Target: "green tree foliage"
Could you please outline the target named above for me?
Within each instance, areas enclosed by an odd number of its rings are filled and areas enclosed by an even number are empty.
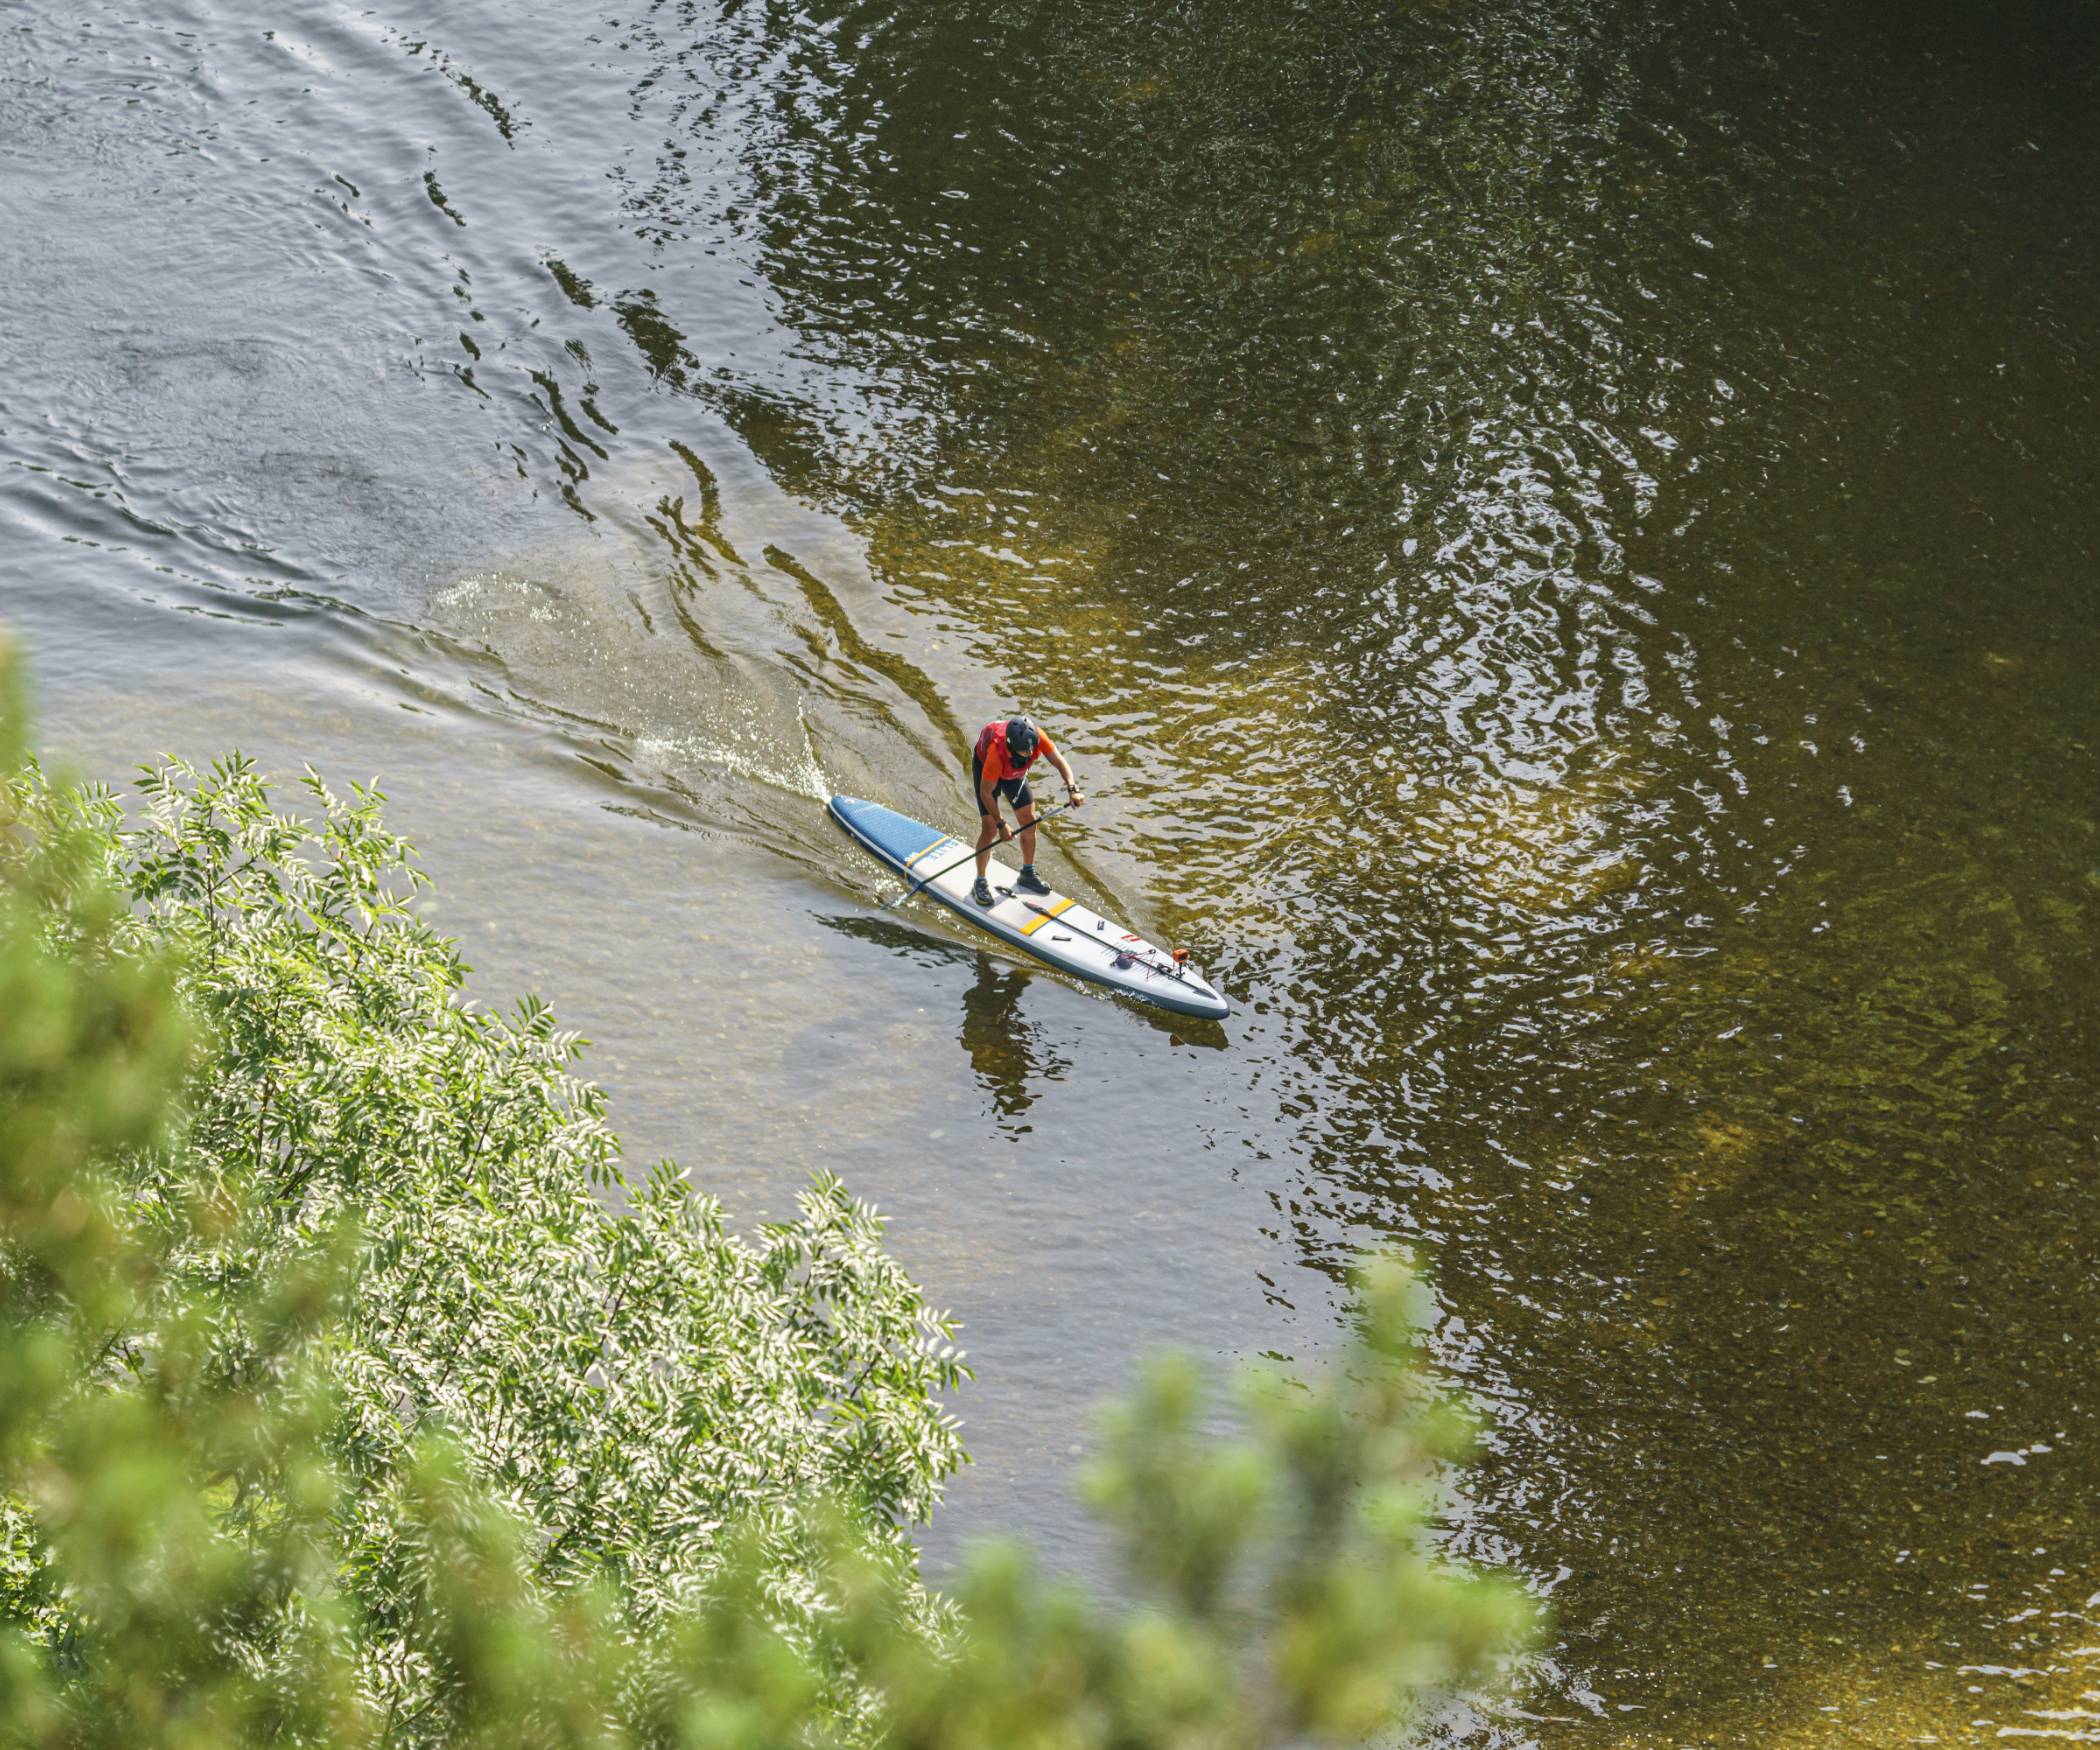
[[[946,1600],[922,1587],[910,1538],[964,1454],[942,1397],[967,1376],[953,1334],[883,1248],[880,1221],[827,1178],[804,1193],[799,1218],[739,1240],[670,1162],[623,1187],[599,1091],[573,1074],[577,1044],[536,1001],[498,1017],[465,1000],[460,956],[413,913],[420,876],[368,790],[339,798],[309,773],[310,824],[278,812],[247,762],[149,770],[129,819],[107,790],[50,785],[22,748],[11,676],[0,702],[0,1216],[0,1743],[68,1745],[913,1746],[1231,1746],[1356,1739],[1446,1687],[1478,1681],[1522,1632],[1513,1593],[1438,1563],[1425,1551],[1437,1467],[1460,1450],[1456,1424],[1415,1386],[1416,1287],[1391,1265],[1366,1277],[1355,1350],[1320,1382],[1249,1384],[1237,1441],[1213,1440],[1194,1375],[1163,1363],[1110,1422],[1089,1487],[1127,1552],[1135,1605],[1105,1610],[1002,1547],[978,1556]]]

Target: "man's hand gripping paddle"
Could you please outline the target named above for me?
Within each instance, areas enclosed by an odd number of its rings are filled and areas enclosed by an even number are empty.
[[[974,847],[961,857],[917,881],[902,894],[878,908],[878,912],[885,912],[907,901],[943,875],[974,860],[977,854]],[[1020,828],[1008,829],[1001,823],[1002,837],[998,842],[1005,843],[1018,836],[1020,831],[1037,825],[1046,818],[1069,810],[1074,804],[1068,801],[1046,810],[1040,810]]]

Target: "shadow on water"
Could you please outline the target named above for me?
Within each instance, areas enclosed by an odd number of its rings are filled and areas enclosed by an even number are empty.
[[[1002,1128],[1020,1135],[1033,1127],[1017,1123],[1035,1103],[1037,1082],[1061,1080],[1070,1063],[1057,1055],[1021,1016],[1021,1001],[1029,981],[1020,969],[1001,966],[991,955],[979,953],[974,980],[964,994],[961,1045],[1002,1120]]]
[[[1019,1010],[1024,994],[1037,979],[1072,990],[1115,1011],[1118,1017],[1164,1037],[1168,1045],[1209,1052],[1225,1050],[1231,1043],[1226,1028],[1218,1022],[1172,1014],[1141,1003],[1115,997],[1030,961],[1006,961],[980,948],[946,940],[910,922],[885,916],[818,914],[822,926],[936,968],[975,964],[976,979],[965,994],[961,1042],[1002,1113],[1017,1117],[1036,1097],[1026,1084],[1025,1074],[1040,1067],[1042,1080],[1060,1080],[1071,1065],[1053,1049],[1038,1046]]]
[[[930,967],[959,967],[983,958],[982,951],[931,933],[895,916],[819,914],[818,921],[826,928],[877,946]]]
[[[990,1101],[1001,1130],[1023,1135],[1032,1127],[1020,1122],[1034,1105],[1043,1083],[1062,1080],[1071,1068],[1070,1060],[1049,1043],[1043,1029],[1023,1017],[1023,1001],[1032,981],[1028,967],[1005,963],[987,952],[940,940],[905,922],[884,917],[823,916],[824,926],[934,969],[971,969],[973,975],[963,991],[959,1041]]]

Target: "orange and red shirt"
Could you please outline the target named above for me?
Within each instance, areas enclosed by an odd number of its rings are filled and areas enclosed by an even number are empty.
[[[975,746],[975,757],[985,777],[996,783],[1025,777],[1034,760],[1053,751],[1053,745],[1047,734],[1040,733],[1035,751],[1024,761],[1017,761],[1006,745],[1007,719],[999,719],[987,724],[980,733]]]

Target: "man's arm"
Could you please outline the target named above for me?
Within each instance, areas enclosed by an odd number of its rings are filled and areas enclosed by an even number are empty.
[[[1083,805],[1084,797],[1077,787],[1072,769],[1060,752],[1052,745],[1046,743],[1044,751],[1047,759],[1058,773],[1067,791],[1073,806]]]

